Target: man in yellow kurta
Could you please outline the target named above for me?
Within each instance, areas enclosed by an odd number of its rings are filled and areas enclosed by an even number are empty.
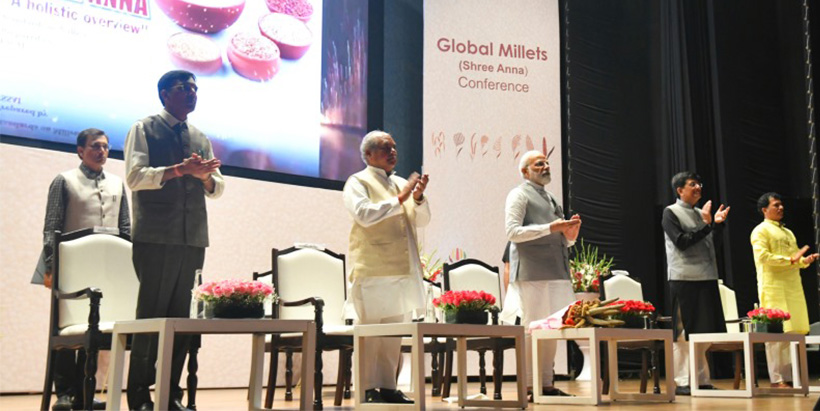
[[[777,308],[790,312],[791,320],[784,322],[784,332],[806,334],[809,330],[807,307],[800,276],[800,269],[807,267],[819,257],[817,253],[804,256],[809,247],[798,248],[794,234],[782,224],[784,208],[779,194],[771,192],[761,196],[757,203],[757,207],[765,219],[752,232],[751,237],[757,274],[758,293],[761,306],[768,308]],[[790,387],[792,378],[789,358],[788,343],[766,343],[766,354],[772,387]]]

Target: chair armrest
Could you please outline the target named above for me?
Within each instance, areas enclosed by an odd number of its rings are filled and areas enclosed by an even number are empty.
[[[255,272],[253,272],[253,279],[254,281],[258,280],[259,277],[263,277],[268,275],[272,275],[273,271],[274,270],[269,270],[261,273]]]
[[[731,324],[740,323],[744,321],[746,319],[748,319],[748,317],[743,317],[745,318],[731,319],[726,319],[725,322],[727,324]]]
[[[54,297],[58,299],[69,299],[73,300],[80,299],[93,298],[99,299],[103,297],[102,292],[100,289],[93,287],[89,287],[78,291],[66,293],[61,292],[58,290],[51,290]]]
[[[301,300],[288,302],[280,299],[278,303],[280,306],[293,307],[309,304],[313,305],[315,314],[314,320],[316,325],[317,335],[322,337],[323,333],[323,314],[324,300],[319,297],[310,297]]]
[[[299,306],[309,304],[316,306],[319,305],[323,306],[324,302],[322,298],[318,297],[310,297],[305,299],[295,301],[291,301],[279,300],[279,302],[282,306],[291,307]]]
[[[669,323],[673,322],[672,321],[672,317],[670,316],[659,316],[656,318],[656,322]]]
[[[442,285],[440,283],[432,281],[426,278],[423,278],[423,281],[432,286],[436,287],[440,289],[442,288]]]

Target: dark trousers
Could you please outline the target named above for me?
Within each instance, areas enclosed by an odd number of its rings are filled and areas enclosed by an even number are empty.
[[[85,351],[82,349],[78,350],[60,350],[55,352],[54,363],[54,379],[55,393],[58,397],[67,396],[76,397],[82,400],[83,388],[84,371],[86,356]]]
[[[206,249],[199,247],[133,242],[133,263],[140,283],[136,319],[172,317],[189,317],[191,294],[196,270],[202,268]],[[150,401],[149,387],[155,383],[158,336],[149,334],[137,334],[133,337],[131,350],[127,392],[129,408],[135,409]],[[182,399],[182,392],[179,383],[191,337],[183,336],[175,336],[174,342],[171,372],[171,399]]]

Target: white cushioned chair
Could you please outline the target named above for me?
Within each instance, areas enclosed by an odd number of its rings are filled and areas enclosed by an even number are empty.
[[[659,376],[657,366],[660,347],[656,341],[638,341],[636,342],[623,342],[618,345],[619,349],[630,351],[637,351],[641,353],[640,386],[640,393],[646,393],[649,371],[651,370],[654,382],[654,393],[660,393]],[[613,270],[613,275],[603,281],[604,298],[608,300],[618,297],[620,301],[631,300],[644,301],[641,283],[629,276],[628,272],[621,270]],[[604,373],[604,382],[602,390],[604,394],[608,393],[609,383],[608,373]],[[606,369],[605,365],[602,369]]]
[[[279,297],[278,303],[266,305],[266,314],[273,319],[307,319],[316,321],[315,383],[314,409],[322,409],[323,351],[339,351],[339,367],[334,404],[340,406],[343,398],[350,398],[350,388],[353,342],[353,325],[347,325],[343,317],[343,309],[347,292],[345,256],[319,247],[307,246],[290,248],[283,250],[272,249],[272,271],[252,274],[255,280],[270,281]],[[292,354],[301,350],[301,335],[285,335],[267,336],[266,349],[271,352],[270,369],[265,407],[271,409],[275,390],[278,365],[278,354],[281,350],[286,355],[285,388],[285,400],[292,400]]]
[[[90,228],[62,234],[57,230],[55,237],[52,282],[51,307],[48,346],[48,353],[41,409],[49,409],[52,391],[55,352],[62,350],[86,350],[86,360],[83,397],[85,406],[89,410],[96,386],[97,357],[99,350],[110,350],[113,326],[115,321],[135,320],[139,283],[133,267],[130,236],[123,234],[95,233],[94,229]]]
[[[445,262],[443,266],[444,291],[483,291],[492,295],[496,298],[495,309],[488,324],[498,324],[498,314],[501,310],[502,304],[501,280],[498,267],[494,267],[475,259],[464,259],[451,264]],[[494,399],[501,399],[501,387],[503,376],[503,351],[515,347],[514,338],[472,338],[467,340],[467,349],[477,351],[479,356],[479,370],[480,390],[482,394],[486,394],[486,375],[484,359],[486,351],[493,351],[493,367]],[[445,361],[442,397],[449,397],[452,377],[453,351],[451,345],[448,341]]]

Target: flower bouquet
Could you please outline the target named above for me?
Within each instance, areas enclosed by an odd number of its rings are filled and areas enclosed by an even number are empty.
[[[577,244],[573,250],[574,257],[570,261],[571,279],[574,293],[599,293],[600,287],[601,277],[609,276],[611,267],[613,266],[613,258],[608,258],[604,253],[598,254],[598,248],[584,243],[582,239],[580,243],[580,249]]]
[[[429,254],[425,254],[421,253],[420,258],[422,270],[424,278],[432,282],[436,282],[441,274],[443,269],[443,262],[438,258],[436,258],[436,250]]]
[[[483,291],[451,291],[446,292],[439,298],[433,299],[433,305],[443,311],[445,315],[445,322],[450,323],[458,323],[487,324],[488,320],[487,311],[493,307],[496,301],[494,296]]]
[[[623,305],[615,302],[617,298],[601,302],[597,299],[589,301],[579,300],[569,306],[563,316],[563,328],[607,327],[616,327],[624,325],[624,321],[611,318],[611,316],[619,313]]]
[[[264,314],[263,302],[277,299],[273,286],[259,281],[230,279],[215,281],[209,281],[195,288],[193,292],[193,298],[206,304],[212,309],[213,316],[219,318],[262,318]]]
[[[754,310],[747,312],[747,316],[751,318],[752,331],[756,332],[783,333],[783,322],[789,320],[790,320],[790,314],[783,310],[775,308],[755,308]]]
[[[655,311],[655,307],[649,302],[634,300],[624,300],[616,303],[621,306],[619,313],[613,315],[612,318],[624,321],[624,327],[629,328],[647,328],[646,319],[650,317]],[[615,303],[611,303],[610,306],[615,305]]]

